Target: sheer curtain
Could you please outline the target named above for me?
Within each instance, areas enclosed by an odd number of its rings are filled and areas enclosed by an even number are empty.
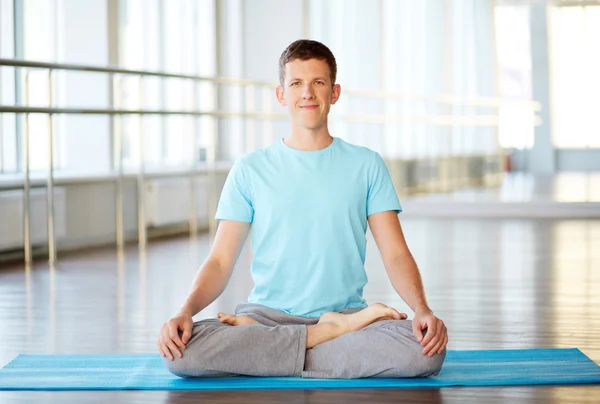
[[[68,63],[103,66],[107,64],[107,13],[106,0],[91,0],[84,2],[73,0],[26,0],[16,1],[0,0],[1,52],[3,57],[45,62]],[[110,150],[108,118],[100,116],[55,115],[53,120],[54,148],[54,169],[81,173],[100,172],[109,170]],[[106,108],[108,97],[108,80],[106,75],[93,73],[54,71],[52,85],[52,103],[54,107],[75,107]],[[2,104],[7,105],[22,105],[27,101],[30,106],[48,106],[49,100],[48,70],[42,69],[28,69],[28,87],[25,82],[25,70],[2,67]],[[1,166],[4,171],[22,170],[22,133],[25,118],[12,114],[2,114],[1,122],[2,130]],[[30,168],[33,173],[48,169],[48,114],[29,114]]]
[[[17,133],[16,126],[17,124],[15,114],[0,114],[0,174],[15,172],[18,166],[17,153]],[[0,58],[5,58],[10,59],[15,57],[14,40],[14,23],[13,14],[14,12],[12,0],[0,0]],[[14,105],[15,101],[15,69],[3,66],[0,69],[0,104],[5,105]]]
[[[473,0],[456,1],[430,0],[425,2],[386,0],[367,6],[359,0],[322,2],[317,0],[310,0],[310,33],[312,37],[331,46],[339,65],[339,82],[346,88],[426,95],[451,93],[461,97],[494,96],[494,66],[492,22],[492,11],[489,2]],[[496,153],[498,147],[494,126],[449,126],[427,123],[402,120],[394,122],[372,124],[338,123],[332,125],[338,135],[379,150],[386,157],[419,158],[453,155]],[[413,120],[428,116],[452,116],[495,115],[497,111],[491,108],[456,106],[420,98],[387,99],[383,100],[346,94],[332,110],[332,114],[357,116],[364,115],[411,116]]]
[[[532,99],[532,79],[530,21],[529,8],[528,4],[503,4],[495,7],[496,40],[498,51],[498,64],[500,79],[499,90],[501,97],[516,99]],[[510,105],[504,105],[500,111],[500,117],[501,121],[499,137],[500,143],[504,148],[525,149],[533,147],[534,137],[533,117],[531,111],[526,108]]]
[[[551,78],[553,110],[553,141],[557,148],[600,148],[600,75],[600,55],[598,41],[600,37],[600,6],[570,6],[568,7],[551,7],[550,12],[551,60],[552,74]]]
[[[214,76],[216,72],[215,0],[121,0],[120,17],[120,63],[126,68],[205,76]],[[141,120],[137,117],[126,118],[124,130],[124,164],[130,166],[136,166],[140,159],[137,144],[141,124],[144,135],[144,164],[149,168],[184,166],[191,164],[195,154],[192,148],[193,136],[198,136],[199,158],[203,160],[210,132],[214,131],[215,123],[213,118],[207,117],[170,116],[166,117],[146,116]],[[138,78],[123,78],[124,107],[129,108],[159,109],[189,111],[193,109],[194,92],[198,93],[198,108],[203,111],[214,110],[215,90],[212,83],[193,83],[189,80],[173,79],[144,78],[142,83]],[[194,120],[196,120],[198,131],[194,133]]]

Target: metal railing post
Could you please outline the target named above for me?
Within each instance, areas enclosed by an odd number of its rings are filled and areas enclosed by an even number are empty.
[[[144,149],[143,118],[143,114],[138,114],[138,144],[137,142],[139,160],[137,182],[137,189],[138,193],[137,197],[138,217],[138,245],[143,248],[145,248],[147,244],[146,206],[146,195],[144,171],[145,156]],[[139,76],[138,93],[139,100],[138,102],[141,110],[143,102],[143,76]]]
[[[25,263],[32,263],[32,252],[30,228],[30,181],[29,158],[29,113],[25,113],[24,117],[23,134],[23,168],[24,174],[23,197],[23,225],[24,249]],[[24,79],[24,102],[25,106],[29,106],[29,71],[26,69]]]
[[[123,216],[123,116],[117,113],[114,117],[113,131],[115,148],[116,168],[117,174],[115,191],[116,235],[116,242],[118,250],[123,250],[125,243]],[[122,97],[121,88],[122,84],[120,76],[113,74],[113,87],[114,97],[113,104],[118,111],[122,106]]]
[[[53,132],[54,114],[50,113],[48,116],[48,166],[47,189],[47,219],[48,247],[49,261],[52,266],[56,261],[56,254],[55,231],[54,226],[55,220],[54,213],[54,168],[53,149],[54,139]],[[48,103],[50,108],[52,108],[53,102],[53,84],[52,86],[53,69],[48,69]]]
[[[190,236],[195,237],[198,232],[197,203],[197,197],[196,176],[192,174],[189,179],[190,199],[190,207],[189,228]],[[193,150],[192,155],[192,162],[191,166],[193,171],[197,166],[199,158],[198,126],[198,117],[194,116],[192,118],[192,146]],[[196,81],[192,81],[193,97],[192,107],[194,112],[197,112],[199,107],[198,98],[198,90]]]

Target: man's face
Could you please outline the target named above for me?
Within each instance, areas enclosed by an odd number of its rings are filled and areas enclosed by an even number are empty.
[[[283,85],[277,87],[277,96],[281,105],[288,107],[294,124],[300,127],[312,130],[317,129],[326,124],[330,106],[336,103],[339,98],[341,89],[338,84],[332,85],[329,66],[326,61],[315,59],[303,60],[297,59],[285,64],[285,77]]]

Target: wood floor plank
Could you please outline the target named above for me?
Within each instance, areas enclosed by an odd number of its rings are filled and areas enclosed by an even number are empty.
[[[449,349],[487,349],[553,347],[577,347],[600,364],[600,220],[550,220],[404,219],[403,224],[409,245],[421,269],[430,304],[447,325],[450,333]],[[185,298],[196,270],[209,251],[211,240],[207,234],[195,238],[171,238],[152,241],[145,252],[131,245],[119,256],[112,247],[59,255],[59,265],[51,270],[45,262],[37,262],[29,269],[18,263],[0,266],[0,367],[20,353],[154,353],[157,331]],[[159,392],[137,391],[107,392],[0,392],[0,403],[41,402],[184,403],[193,402],[240,403],[307,403],[460,402],[513,403],[517,402],[572,403],[598,403],[600,386],[522,386],[497,388],[473,388],[463,387],[436,389],[252,391],[236,392]],[[214,317],[218,311],[230,311],[249,294],[252,282],[249,272],[250,253],[246,247],[224,294],[196,318]],[[369,234],[366,267],[370,279],[364,294],[369,302],[380,301],[408,311],[389,283],[375,245]]]

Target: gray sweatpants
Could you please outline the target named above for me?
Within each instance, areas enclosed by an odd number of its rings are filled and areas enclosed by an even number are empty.
[[[422,348],[412,333],[412,322],[408,320],[386,320],[378,321],[358,331],[348,333],[320,344],[310,349],[306,350],[307,325],[317,324],[318,319],[293,316],[258,304],[242,303],[236,307],[235,315],[247,315],[262,324],[237,326],[220,323],[218,319],[207,319],[194,323],[192,336],[183,352],[182,359],[175,356],[173,361],[163,357],[163,362],[170,372],[181,377],[218,377],[239,375],[262,376],[298,376],[310,378],[414,377],[423,377],[439,373],[446,355],[445,351],[441,354],[434,354],[431,358],[422,354]],[[361,309],[346,309],[341,312],[348,315]]]

